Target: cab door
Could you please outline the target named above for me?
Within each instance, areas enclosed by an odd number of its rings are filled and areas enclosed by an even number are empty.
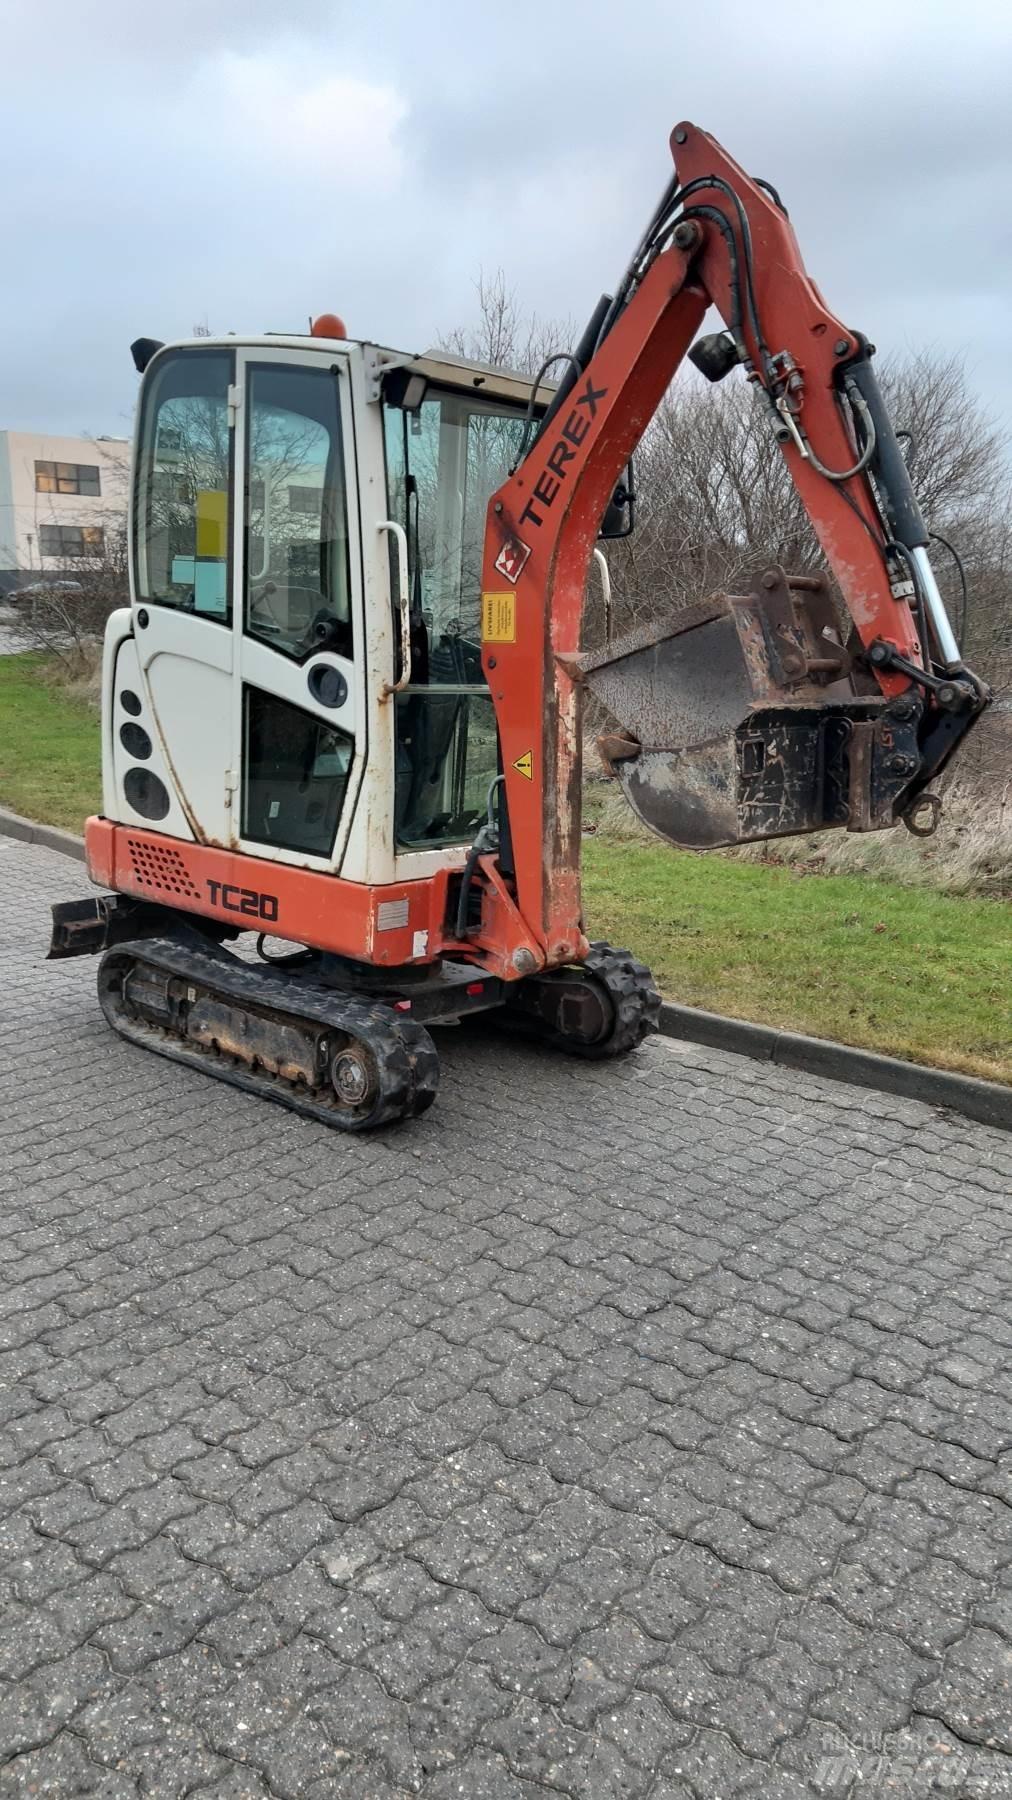
[[[311,351],[249,346],[239,352],[239,454],[242,474],[236,548],[235,650],[232,696],[232,842],[257,857],[334,870],[340,862],[365,759],[360,656],[362,574],[348,359],[334,350]]]
[[[236,357],[231,347],[169,348],[158,355],[146,371],[135,454],[131,532],[133,634],[118,649],[113,703],[116,730],[112,739],[117,816],[147,822],[168,833],[226,846],[232,839],[232,808],[227,775],[232,766],[233,594],[236,577],[232,498],[235,476]]]

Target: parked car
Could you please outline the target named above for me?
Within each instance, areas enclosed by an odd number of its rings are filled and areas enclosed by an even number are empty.
[[[42,580],[11,590],[7,597],[9,601],[16,601],[23,597],[64,591],[83,592],[83,584],[73,579],[52,578]]]

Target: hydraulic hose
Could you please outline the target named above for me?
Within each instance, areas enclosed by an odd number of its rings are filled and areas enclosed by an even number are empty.
[[[864,447],[857,461],[850,469],[835,471],[822,464],[806,436],[805,446],[808,459],[817,472],[834,483],[844,482],[864,472],[870,466],[876,447],[877,435],[874,417],[859,389],[849,377],[844,384],[848,399],[860,419],[865,439]]]

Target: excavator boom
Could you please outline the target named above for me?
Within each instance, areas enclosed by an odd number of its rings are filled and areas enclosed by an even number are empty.
[[[774,190],[749,178],[710,135],[685,122],[671,134],[676,171],[614,297],[600,306],[530,449],[489,505],[483,568],[483,662],[496,707],[502,754],[510,860],[520,910],[553,963],[580,954],[579,861],[582,697],[592,693],[614,720],[600,747],[634,808],[662,837],[698,848],[836,827],[878,829],[938,808],[925,789],[988,700],[986,688],[964,667],[931,569],[924,526],[863,337],[830,312],[806,270],[788,217]],[[600,521],[620,477],[689,347],[697,367],[714,380],[741,366],[779,444],[826,561],[807,574],[760,568],[748,592],[712,595],[665,615],[659,594],[655,623],[596,654],[581,649],[585,585]],[[726,330],[692,344],[711,305],[720,311]]]

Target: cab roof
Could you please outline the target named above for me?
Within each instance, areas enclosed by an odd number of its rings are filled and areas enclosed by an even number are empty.
[[[265,334],[259,335],[204,336],[165,344],[162,349],[223,349],[250,348],[335,351],[362,350],[377,375],[396,369],[419,374],[430,382],[480,396],[526,406],[530,400],[532,375],[464,358],[437,346],[419,354],[399,351],[365,340],[329,338],[307,334]],[[556,382],[543,380],[538,385],[536,405],[542,407],[549,404],[556,390]]]

